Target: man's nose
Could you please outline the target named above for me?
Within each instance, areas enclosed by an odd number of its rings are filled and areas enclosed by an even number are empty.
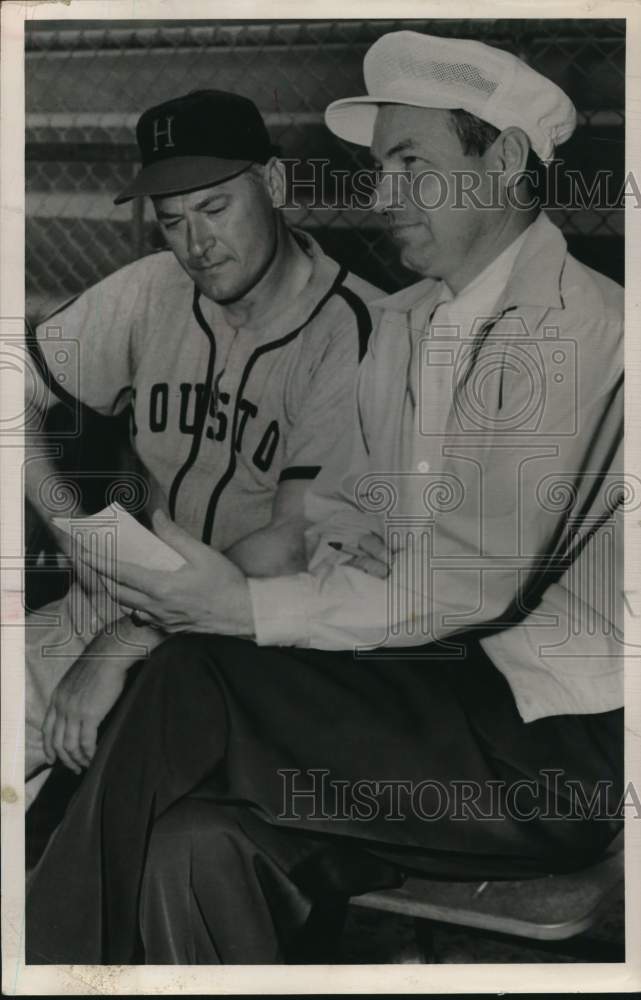
[[[187,228],[188,250],[190,256],[199,257],[203,255],[209,248],[215,244],[215,236],[204,220],[198,214],[187,218]]]
[[[409,174],[404,171],[386,171],[380,173],[375,189],[375,199],[373,207],[374,211],[381,214],[404,207],[407,201],[410,182]]]

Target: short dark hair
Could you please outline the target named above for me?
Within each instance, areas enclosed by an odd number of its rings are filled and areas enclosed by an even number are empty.
[[[454,130],[458,136],[464,155],[483,155],[500,134],[500,130],[491,124],[484,121],[473,114],[461,109],[452,109],[449,114]]]
[[[462,109],[454,109],[449,112],[452,125],[455,132],[459,139],[464,154],[482,156],[500,134],[500,130],[493,125]],[[528,180],[532,193],[537,197],[541,199],[545,180],[545,169],[543,163],[535,152],[530,148],[525,168],[529,175]]]

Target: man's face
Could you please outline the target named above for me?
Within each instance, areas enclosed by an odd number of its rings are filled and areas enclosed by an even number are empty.
[[[273,257],[276,237],[276,220],[270,196],[258,171],[249,170],[225,182],[193,192],[154,199],[157,216],[169,246],[184,269],[204,295],[215,301],[221,302],[240,299],[259,281]]]
[[[379,185],[377,211],[386,213],[392,235],[400,247],[402,264],[423,276],[446,278],[456,272],[491,223],[493,212],[476,208],[463,196],[464,208],[454,208],[457,195],[461,203],[460,180],[456,188],[455,171],[480,173],[481,183],[475,194],[486,204],[490,201],[489,182],[482,157],[465,154],[446,110],[421,108],[399,105],[384,105],[378,110],[371,151],[377,165],[383,172]],[[409,180],[395,180],[386,173],[404,171]]]

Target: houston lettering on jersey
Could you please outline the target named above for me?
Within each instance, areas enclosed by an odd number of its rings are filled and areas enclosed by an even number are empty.
[[[168,431],[173,435],[176,431],[185,435],[194,435],[200,423],[202,408],[205,403],[206,387],[204,383],[180,382],[177,394],[167,381],[151,384],[146,401],[138,399],[138,393],[134,391],[133,409],[136,417],[132,425],[132,435],[138,434],[138,424],[143,418],[151,433],[158,434]],[[224,391],[212,391],[209,395],[203,438],[224,444],[231,433],[232,419],[230,394]],[[280,438],[280,428],[277,419],[272,419],[266,427],[250,459],[261,472],[267,472],[272,465]],[[246,436],[245,432],[250,421],[256,427],[260,421],[258,405],[246,398],[241,398],[237,403],[238,415],[234,448],[237,453],[242,452]]]

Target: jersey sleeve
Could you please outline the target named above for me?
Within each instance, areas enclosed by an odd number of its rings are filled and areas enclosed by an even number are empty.
[[[36,362],[51,391],[64,401],[70,397],[105,415],[116,415],[129,403],[133,374],[133,340],[135,332],[137,307],[141,284],[141,269],[134,264],[119,270],[94,286],[63,307],[38,326],[30,346]]]
[[[355,319],[343,323],[331,338],[309,377],[302,402],[286,441],[283,467],[279,482],[298,478],[313,480],[332,457],[351,424],[354,398],[360,354],[359,347],[359,330]]]

